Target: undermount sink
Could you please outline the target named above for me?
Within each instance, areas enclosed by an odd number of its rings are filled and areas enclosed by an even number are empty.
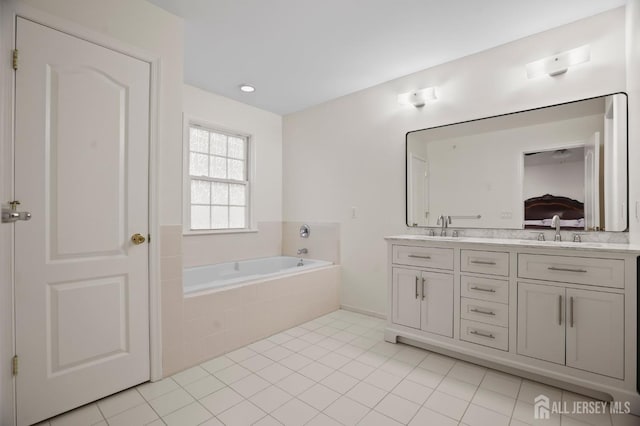
[[[531,239],[529,240],[518,240],[518,242],[525,244],[538,245],[566,247],[575,247],[596,248],[604,246],[600,243],[584,242],[560,241],[542,241]]]

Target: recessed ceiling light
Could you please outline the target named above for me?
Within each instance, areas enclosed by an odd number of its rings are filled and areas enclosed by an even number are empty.
[[[243,84],[239,86],[239,87],[241,91],[247,93],[251,93],[255,91],[255,87],[251,85],[245,84]]]

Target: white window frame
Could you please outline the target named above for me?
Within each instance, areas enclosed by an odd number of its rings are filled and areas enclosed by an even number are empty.
[[[248,133],[230,129],[223,126],[184,114],[183,119],[183,214],[183,235],[187,236],[194,235],[225,234],[256,232],[258,231],[254,218],[254,209],[255,163],[256,163],[253,137]],[[247,220],[245,228],[213,229],[192,230],[190,222],[191,220],[191,177],[189,173],[190,149],[189,139],[190,137],[190,127],[199,127],[214,132],[219,132],[231,136],[238,136],[246,139],[247,149],[246,167],[247,179]]]

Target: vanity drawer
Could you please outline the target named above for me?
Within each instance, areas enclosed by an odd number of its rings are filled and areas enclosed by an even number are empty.
[[[461,296],[466,297],[483,300],[501,303],[508,303],[509,297],[509,282],[495,279],[466,276],[462,275],[461,278]]]
[[[461,318],[504,327],[508,327],[508,305],[462,297],[461,300]]]
[[[620,259],[608,259],[542,255],[518,254],[518,277],[525,278],[599,286],[619,288],[624,288],[624,261]]]
[[[508,328],[461,319],[460,326],[460,340],[474,343],[506,351],[508,350]]]
[[[422,247],[393,245],[393,263],[403,265],[432,268],[451,270],[453,269],[454,258],[453,249],[445,248]]]
[[[461,271],[466,272],[471,272],[505,276],[509,276],[509,253],[505,252],[482,251],[474,250],[461,250]]]

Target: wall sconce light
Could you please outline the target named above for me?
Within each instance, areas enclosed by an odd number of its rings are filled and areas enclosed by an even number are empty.
[[[418,108],[424,107],[427,102],[437,100],[437,98],[434,87],[429,87],[405,93],[398,95],[398,103],[402,105],[412,105]]]
[[[586,62],[590,60],[590,45],[585,45],[580,47],[573,49],[545,58],[529,63],[526,66],[527,77],[530,79],[545,75],[553,76],[554,77],[566,73],[569,67]]]

